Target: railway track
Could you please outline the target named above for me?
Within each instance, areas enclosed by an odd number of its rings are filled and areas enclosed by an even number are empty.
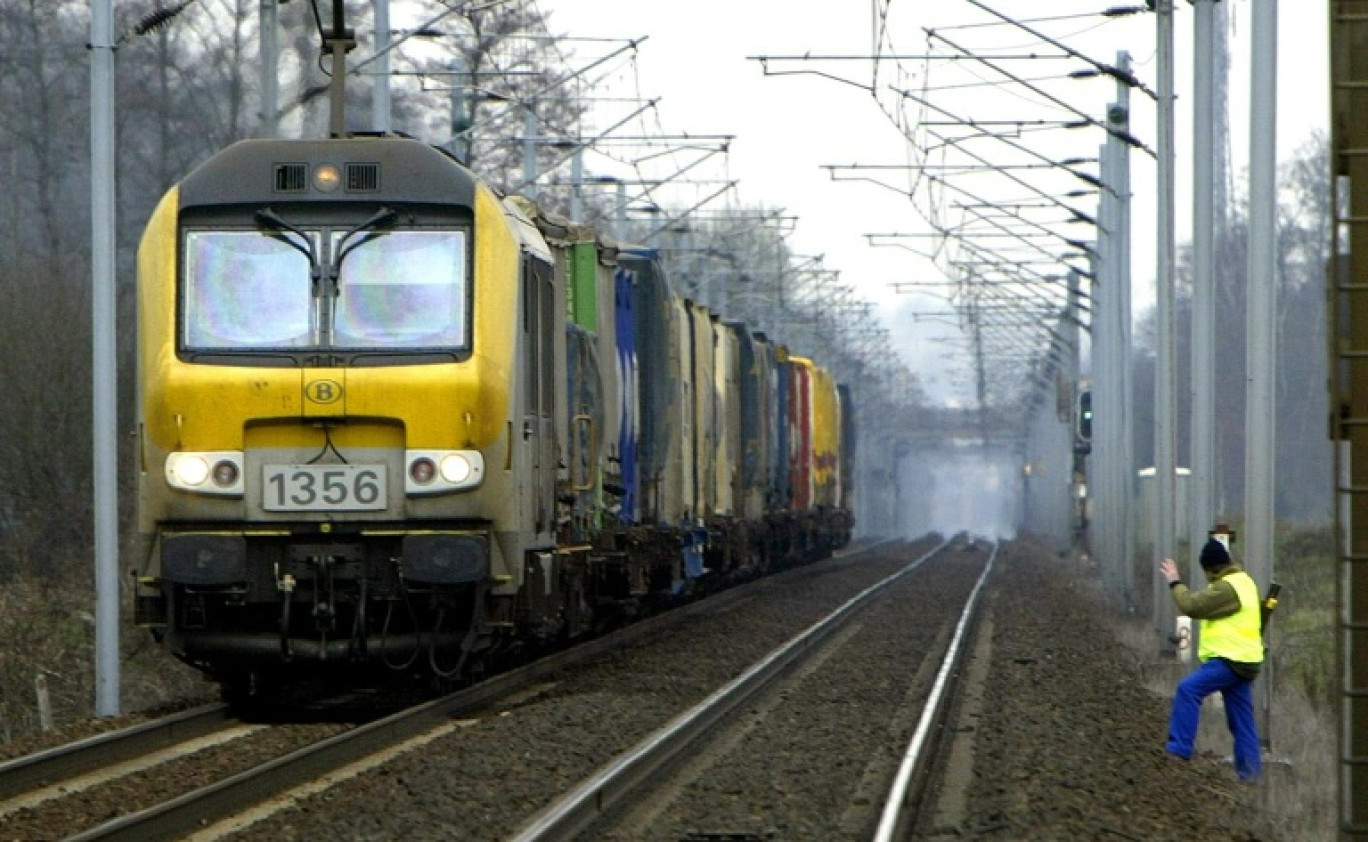
[[[725,611],[728,601],[744,599],[742,587],[647,621],[487,681],[471,689],[363,724],[309,723],[271,726],[233,721],[224,705],[213,705],[0,764],[0,820],[12,838],[125,839],[181,839],[227,817],[242,814],[271,797],[327,780],[348,767],[359,768],[407,744],[412,746],[448,733],[467,716],[496,702],[515,705],[519,694],[532,693],[552,675],[685,621],[693,613]],[[821,567],[792,570],[786,577],[797,580],[821,574]],[[204,838],[234,831],[230,823]],[[837,569],[851,560],[828,562]]]
[[[0,764],[0,803],[13,803],[22,796],[52,785],[67,782],[93,770],[110,767],[187,741],[221,728],[229,719],[227,704],[210,704],[116,731],[105,733],[9,761]]]
[[[231,717],[227,704],[213,704],[0,764],[0,821],[20,838],[145,841],[182,838],[221,819],[241,813],[278,794],[322,780],[354,765],[363,767],[382,760],[407,744],[419,744],[443,733],[464,716],[500,700],[508,700],[550,674],[627,642],[649,629],[650,623],[553,655],[460,692],[353,726],[333,722],[274,725],[244,723]],[[208,776],[214,779],[200,786],[150,786],[156,801],[144,806],[132,799],[118,803],[118,793],[101,793],[94,807],[87,800],[95,789],[142,790],[144,781],[193,780]],[[83,827],[92,815],[117,809],[118,816]],[[190,771],[168,771],[163,766],[171,761],[191,766]],[[209,752],[231,752],[244,760],[209,758]],[[259,748],[243,745],[252,740],[267,744]]]
[[[527,823],[512,838],[519,842],[582,839],[762,840],[772,838],[876,839],[882,842],[905,838],[918,812],[924,782],[982,588],[997,549],[964,565],[949,592],[936,594],[931,608],[920,578],[910,575],[925,563],[953,552],[943,544],[842,604],[722,688],[590,776]],[[868,698],[843,698],[844,688],[855,686],[844,673],[870,663],[869,654],[889,665],[889,678]],[[915,619],[907,615],[909,605],[924,608]]]

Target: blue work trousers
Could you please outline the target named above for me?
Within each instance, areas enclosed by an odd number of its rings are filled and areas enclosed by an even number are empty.
[[[1258,780],[1261,772],[1260,749],[1253,707],[1252,679],[1239,677],[1225,659],[1211,658],[1178,684],[1173,702],[1166,751],[1186,759],[1191,758],[1203,700],[1216,691],[1222,692],[1228,725],[1234,739],[1234,765],[1239,778],[1248,781]]]

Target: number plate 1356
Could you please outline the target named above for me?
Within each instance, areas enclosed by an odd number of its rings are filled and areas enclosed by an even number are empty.
[[[264,465],[263,508],[269,511],[343,511],[384,510],[387,502],[385,466],[381,465],[356,465],[331,464],[327,465]]]

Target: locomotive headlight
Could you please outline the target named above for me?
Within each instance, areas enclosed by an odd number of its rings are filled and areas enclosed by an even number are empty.
[[[167,456],[165,467],[166,482],[173,488],[203,494],[222,496],[241,496],[243,492],[241,452],[173,452]]]
[[[168,478],[172,484],[190,488],[196,488],[204,484],[209,475],[209,464],[200,454],[194,454],[178,453],[171,456],[167,462]]]
[[[407,454],[407,473],[406,492],[410,495],[432,495],[467,490],[479,487],[483,482],[484,465],[482,453],[472,450],[409,450]]]
[[[460,485],[466,482],[474,472],[470,461],[464,453],[456,452],[443,457],[441,464],[441,471],[442,477],[445,481],[454,485]]]

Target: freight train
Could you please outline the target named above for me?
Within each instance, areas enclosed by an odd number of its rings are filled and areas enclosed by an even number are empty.
[[[848,542],[853,525],[851,396],[821,365],[677,293],[652,250],[622,246],[590,227],[565,221],[522,197],[501,195],[442,150],[402,136],[358,135],[323,140],[244,140],[214,155],[168,191],[147,224],[138,252],[137,522],[149,549],[136,572],[135,614],[177,657],[207,673],[233,695],[267,694],[307,684],[471,680],[499,663],[592,634],[725,583],[822,556]]]

